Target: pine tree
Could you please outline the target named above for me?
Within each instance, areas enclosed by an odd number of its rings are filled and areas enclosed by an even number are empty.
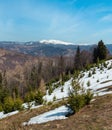
[[[106,59],[107,55],[107,49],[102,40],[100,42],[99,40],[98,47],[97,51],[98,49],[98,54],[99,60],[101,60]]]
[[[75,60],[75,68],[76,70],[80,70],[82,67],[81,60],[81,56],[80,47],[78,46],[76,51]]]
[[[94,48],[93,53],[93,61],[95,64],[98,60],[102,60],[106,59],[107,55],[107,51],[108,53],[106,46],[105,46],[103,41],[101,41],[103,40],[99,41],[97,46],[98,47]]]
[[[93,53],[93,63],[96,63],[97,61],[98,53],[97,48],[94,48]]]

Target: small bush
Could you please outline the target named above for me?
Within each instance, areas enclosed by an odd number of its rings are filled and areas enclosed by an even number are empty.
[[[69,75],[64,75],[62,78],[63,83],[66,82],[68,79],[69,81]],[[65,84],[63,84],[63,85],[64,85]]]
[[[6,97],[4,101],[3,109],[4,113],[8,113],[13,111],[16,110],[21,110],[22,108],[23,101],[19,98],[18,98],[14,100],[13,99],[12,97]]]
[[[25,102],[29,102],[34,101],[35,96],[35,92],[31,91],[32,92],[28,92],[25,96]]]
[[[58,84],[54,84],[53,87],[53,89],[55,89],[59,87],[59,85]]]
[[[88,77],[91,77],[92,75],[90,71],[89,72]]]
[[[22,106],[23,102],[22,99],[18,98],[14,101],[14,110],[22,110]]]
[[[43,103],[43,94],[39,91],[38,91],[35,96],[34,102],[35,100],[36,105],[39,105]]]
[[[102,67],[101,65],[100,70],[104,71],[102,70],[104,69],[103,66]]]
[[[99,82],[99,80],[96,81]]]
[[[53,90],[52,86],[49,86],[48,93],[50,96],[51,94],[53,91]]]
[[[87,84],[88,88],[90,85],[90,81],[88,81]]]
[[[91,100],[93,97],[93,93],[89,90],[88,89],[84,95],[84,100],[86,101],[84,101],[86,105],[89,105]]]
[[[98,63],[96,67],[99,69],[100,67]]]
[[[78,94],[78,95],[71,94],[68,99],[68,103],[71,110],[75,112],[74,113],[78,112],[84,105],[84,96]]]
[[[65,92],[62,90],[64,90],[63,86],[61,89],[61,92]]]
[[[28,109],[30,109],[32,105],[31,102],[34,101],[35,101],[35,104],[38,105],[42,104],[43,102],[43,93],[41,91],[37,91],[33,92],[34,91],[27,93],[25,97],[25,103],[26,101],[28,105]]]
[[[86,66],[87,71],[90,70],[91,66],[89,65]]]
[[[74,79],[78,78],[78,77],[80,73],[78,70],[76,72],[75,70],[73,77]]]
[[[4,111],[3,110],[2,104],[0,104],[0,112]]]
[[[53,99],[53,101],[56,101],[56,96],[54,96]]]
[[[71,84],[75,86],[73,86],[73,91],[70,91],[68,99],[68,104],[67,102],[68,105],[67,106],[73,111],[72,115],[73,114],[77,112],[83,107],[86,105],[88,105],[93,97],[93,95],[90,90],[85,91],[84,89],[80,89],[82,88],[78,85],[80,84],[74,81],[74,85],[73,83]]]
[[[14,111],[14,102],[12,98],[10,97],[6,97],[4,100],[4,106],[3,107],[4,113],[8,113]]]
[[[52,102],[50,101],[46,104],[48,105],[52,105]]]
[[[63,86],[65,82],[63,80],[61,84]]]
[[[92,72],[92,74],[96,74],[96,72],[95,67]]]

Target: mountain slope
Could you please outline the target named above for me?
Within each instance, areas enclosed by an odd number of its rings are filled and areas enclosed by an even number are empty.
[[[0,49],[0,70],[4,70],[2,71],[7,70],[8,72],[9,69],[13,69],[12,70],[17,66],[21,66],[25,65],[26,62],[30,62],[31,60],[36,59],[34,57],[27,55],[19,53],[15,51],[10,51],[2,49]]]
[[[91,105],[87,106],[82,109],[76,114],[70,117],[65,120],[59,120],[51,122],[50,122],[43,124],[38,124],[27,126],[22,126],[22,123],[26,121],[30,118],[34,116],[38,115],[45,112],[46,111],[48,111],[56,107],[56,105],[52,105],[43,107],[40,108],[27,111],[20,112],[19,114],[12,116],[2,120],[0,120],[0,130],[16,130],[14,129],[23,130],[31,130],[29,129],[36,130],[37,128],[40,130],[47,130],[45,129],[52,130],[73,130],[71,129],[80,130],[102,130],[111,130],[112,126],[111,122],[112,120],[112,95],[106,95],[104,96],[98,97],[96,100],[91,103]]]
[[[39,128],[39,130],[47,130],[45,129],[54,130],[73,130],[71,129],[80,130],[106,130],[111,130],[112,126],[111,122],[112,118],[112,95],[105,95],[107,96],[99,97],[98,97],[95,101],[90,104],[92,105],[87,106],[82,109],[76,114],[70,117],[65,120],[61,120],[45,123],[47,124],[43,124],[39,125],[40,124],[29,126],[24,127],[27,129],[31,129],[36,130],[34,129]]]
[[[4,129],[5,130],[11,129],[12,130],[16,128],[16,129],[25,130],[30,129],[34,130],[38,127],[39,130],[47,130],[45,129],[57,130],[61,129],[64,130],[64,129],[68,130],[72,129],[81,130],[89,130],[104,129],[111,130],[112,126],[111,124],[112,116],[112,79],[111,75],[112,71],[112,60],[110,60],[103,63],[98,66],[99,67],[94,67],[87,71],[81,72],[80,75],[81,77],[79,81],[82,86],[86,89],[90,89],[94,92],[95,100],[93,100],[89,106],[86,106],[77,113],[74,115],[70,117],[65,120],[55,121],[51,121],[54,119],[52,118],[59,119],[65,119],[65,116],[68,110],[64,107],[61,105],[64,105],[66,101],[67,100],[63,101],[63,97],[68,97],[69,88],[71,87],[72,79],[72,78],[66,82],[63,86],[61,84],[57,89],[56,87],[50,96],[47,91],[46,96],[43,97],[49,102],[54,100],[54,96],[56,96],[57,101],[52,104],[41,106],[33,107],[36,108],[29,111],[23,111],[19,113],[16,115],[12,116],[0,121],[0,130]],[[42,124],[40,125],[34,122],[38,122],[37,118],[38,119],[42,121],[43,121],[43,114],[44,116],[44,120],[48,122],[50,117],[51,122],[45,123],[47,124]],[[25,126],[23,126],[23,123],[27,124],[29,120],[29,118],[31,122],[33,120],[35,125]],[[55,108],[58,108],[56,110],[51,111],[49,111]],[[90,83],[88,86],[88,81],[90,81]],[[62,86],[63,87],[63,91],[61,91]],[[99,96],[95,96],[97,95],[97,92]],[[59,108],[56,107],[62,106]],[[55,85],[59,82],[55,83]],[[58,99],[62,99],[62,101],[60,100]],[[4,125],[1,124],[6,124]]]

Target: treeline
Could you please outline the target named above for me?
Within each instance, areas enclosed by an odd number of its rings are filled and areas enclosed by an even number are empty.
[[[59,81],[60,79],[62,84],[71,77],[69,76],[75,72],[73,71],[80,70],[81,70],[93,63],[95,63],[105,59],[108,57],[108,51],[103,42],[104,41],[100,41],[97,46],[90,51],[80,50],[80,46],[77,47],[77,49],[76,53],[72,56],[66,57],[62,55],[57,57],[47,58],[40,58],[39,57],[38,62],[33,63],[24,67],[23,72],[19,74],[19,73],[16,74],[12,77],[8,78],[7,74],[7,70],[3,72],[0,73],[0,111],[5,110],[5,112],[7,112],[6,110],[13,111],[11,110],[21,109],[21,104],[24,102],[28,102],[33,101],[35,100],[37,104],[41,104],[43,102],[42,100],[42,96],[45,94],[46,90],[46,89],[50,89],[51,87],[52,82]],[[11,107],[8,103],[9,103],[10,100]],[[9,110],[7,107],[7,106],[10,106]]]
[[[102,61],[108,59],[110,56],[109,52],[105,45],[104,46],[104,42],[102,40],[98,42],[98,45],[97,45],[93,48],[91,52],[84,51],[80,51],[80,47],[78,45],[75,57],[75,61],[74,65],[75,69],[74,67],[75,70],[80,70],[84,69],[84,68],[89,66],[90,64],[99,63],[99,61]]]

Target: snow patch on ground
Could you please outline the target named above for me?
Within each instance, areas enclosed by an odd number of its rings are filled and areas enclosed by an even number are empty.
[[[111,89],[108,93],[108,91],[102,92],[103,91],[98,91],[98,89],[102,89],[104,88],[112,85],[112,69],[108,69],[111,65],[112,67],[112,60],[109,60],[105,62],[108,63],[107,68],[103,67],[102,70],[99,68],[95,67],[90,69],[91,70],[84,72],[80,72],[84,75],[79,81],[80,85],[87,90],[88,89],[92,90],[92,91],[96,96],[98,93],[99,97],[101,95],[110,94],[112,93]],[[63,86],[60,86],[53,91],[53,94],[52,92],[50,96],[48,93],[48,90],[45,96],[42,98],[48,102],[52,102],[54,97],[56,97],[56,100],[59,100],[65,98],[69,96],[69,92],[72,88],[71,84],[73,79],[72,77],[71,79],[66,82],[65,83]],[[95,68],[95,73],[94,75],[93,73],[91,77],[88,77],[89,72],[91,72],[92,73],[94,68]],[[88,82],[90,82],[90,86],[87,85]],[[63,92],[61,92],[61,88],[63,87]]]
[[[67,117],[66,116],[69,112],[70,110],[67,108],[69,107],[63,106],[60,107],[55,109],[48,112],[42,114],[38,116],[31,118],[28,122],[24,122],[23,125],[38,124],[44,123],[49,121],[58,120],[66,119]]]
[[[18,111],[15,111],[5,114],[2,112],[0,112],[0,119],[2,119],[16,114],[20,112]]]
[[[42,98],[48,102],[53,101],[54,95],[56,97],[56,101],[57,100],[68,97],[69,91],[70,90],[72,89],[71,83],[72,81],[72,79],[71,79],[66,82],[65,83],[63,86],[61,86],[54,90],[52,94],[50,96],[47,91],[47,94]],[[63,87],[63,92],[61,92],[61,88]]]
[[[93,90],[94,93],[100,95],[111,94],[112,92],[112,91],[107,92],[109,91],[101,92],[103,91],[97,91],[98,89],[102,89],[109,86],[112,86],[112,69],[110,69],[103,67],[103,70],[98,69],[100,68],[95,67],[95,74],[91,74],[93,75],[90,77],[88,77],[89,72],[93,73],[92,72],[93,67],[92,69],[91,67],[91,70],[86,72],[83,72],[84,75],[85,76],[80,79],[80,83],[82,86],[83,87],[86,89],[90,89]],[[107,67],[111,66],[112,62],[112,60],[107,61],[105,62],[108,63]],[[87,85],[88,81],[90,82],[90,86]]]

